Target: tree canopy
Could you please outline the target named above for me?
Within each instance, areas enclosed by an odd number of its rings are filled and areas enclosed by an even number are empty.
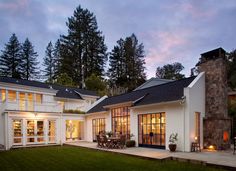
[[[2,55],[0,57],[0,72],[1,76],[5,76],[17,78],[21,78],[20,65],[21,67],[21,46],[16,35],[14,34],[11,36],[8,43],[6,44],[5,45],[4,50],[0,51],[2,52]]]
[[[123,39],[118,40],[117,43],[112,50],[109,57],[109,68],[107,73],[109,78],[112,85],[111,86],[121,87],[128,88],[129,92],[135,88],[144,82],[145,82],[146,76],[144,64],[145,64],[145,60],[144,47],[142,43],[139,44],[137,37],[133,34],[132,35]]]
[[[176,62],[172,64],[167,64],[162,67],[157,67],[156,72],[156,77],[158,78],[167,79],[178,80],[183,78],[186,76],[183,74],[181,74],[181,72],[184,68],[184,66],[180,63],[178,62]]]
[[[92,74],[96,74],[98,76],[102,76],[104,73],[105,64],[107,60],[107,48],[104,42],[104,37],[101,32],[98,28],[96,18],[90,11],[79,6],[74,12],[73,16],[71,16],[66,24],[68,28],[68,34],[61,36],[61,65],[59,69],[59,73],[65,73],[72,78],[75,85],[82,87],[84,80]]]

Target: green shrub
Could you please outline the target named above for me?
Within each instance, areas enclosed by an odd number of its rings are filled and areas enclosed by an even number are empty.
[[[135,141],[133,140],[127,140],[126,143],[126,147],[135,147]]]
[[[83,111],[77,110],[69,109],[67,110],[63,110],[63,113],[67,113],[80,114],[85,114],[85,112]]]

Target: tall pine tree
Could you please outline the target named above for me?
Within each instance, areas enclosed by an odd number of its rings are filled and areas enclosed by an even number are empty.
[[[53,54],[54,53],[53,46],[51,42],[52,41],[50,41],[47,46],[46,48],[45,55],[43,63],[44,68],[45,67],[44,71],[44,75],[46,78],[47,79],[46,82],[51,83],[53,83],[54,71],[55,62]]]
[[[138,41],[137,37],[133,34],[131,36],[126,38],[125,40],[121,39],[117,42],[117,44],[113,49],[109,57],[110,61],[109,65],[108,74],[110,80],[112,84],[112,86],[117,86],[126,88],[130,91],[132,90],[144,82],[146,78],[144,63],[145,64],[144,56],[145,58],[144,52],[144,48],[143,43],[139,44]]]
[[[22,46],[21,61],[22,61],[20,67],[21,65],[21,72],[22,78],[29,80],[35,79],[38,76],[39,72],[39,68],[36,66],[40,63],[37,60],[38,55],[37,52],[34,51],[34,47],[27,37],[26,39]]]
[[[68,35],[61,36],[61,62],[60,73],[67,73],[68,76],[72,78],[76,85],[82,85],[84,80],[92,74],[94,73],[98,76],[102,76],[104,73],[104,68],[107,58],[107,54],[106,52],[107,48],[104,42],[104,37],[98,29],[96,18],[93,13],[86,9],[82,9],[80,5],[74,12],[74,15],[69,18],[67,23],[68,29]]]
[[[21,46],[16,35],[14,34],[10,37],[9,41],[5,46],[4,50],[2,50],[2,54],[0,57],[0,75],[2,76],[6,76],[16,78],[20,78],[21,76],[20,72],[21,54]]]
[[[53,52],[54,68],[53,80],[56,80],[58,78],[61,66],[61,43],[59,39],[58,39],[55,44],[54,47]]]

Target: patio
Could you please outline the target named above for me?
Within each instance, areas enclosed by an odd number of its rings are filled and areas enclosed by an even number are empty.
[[[82,147],[94,149],[98,150],[107,151],[135,156],[152,159],[165,160],[174,160],[190,162],[195,163],[200,163],[206,165],[210,165],[217,166],[232,170],[236,170],[236,157],[231,150],[229,151],[204,151],[196,153],[197,152],[176,152],[172,153],[166,150],[157,149],[151,148],[147,148],[137,147],[121,149],[109,149],[99,148],[97,147],[97,143],[87,142],[74,142],[72,143],[67,143],[64,145],[69,145]]]

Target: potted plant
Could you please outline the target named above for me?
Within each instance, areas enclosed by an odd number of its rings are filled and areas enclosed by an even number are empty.
[[[110,137],[114,134],[113,133],[112,131],[108,131],[107,133],[106,131],[106,135],[109,137]]]
[[[126,147],[129,147],[127,148],[131,147],[135,147],[135,140],[133,139],[134,135],[132,134],[130,134],[130,139],[126,141]]]
[[[176,133],[172,133],[169,138],[169,149],[171,152],[175,152],[177,147],[176,141],[177,143],[178,139],[178,134]]]

